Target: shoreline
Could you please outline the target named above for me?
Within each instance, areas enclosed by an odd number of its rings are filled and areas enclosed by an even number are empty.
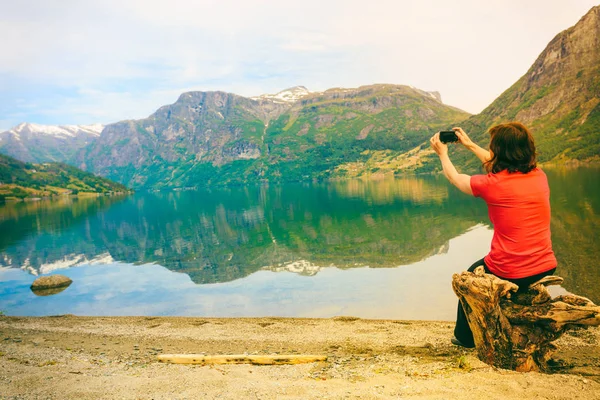
[[[453,322],[376,320],[342,317],[323,319],[297,318],[108,317],[89,317],[65,315],[49,317],[0,317],[0,399],[34,399],[38,398],[65,399],[129,398],[179,399],[196,398],[255,399],[322,399],[379,399],[394,398],[445,399],[459,398],[482,399],[600,399],[600,327],[570,331],[557,341],[559,349],[554,357],[572,367],[553,374],[519,373],[491,367],[477,360],[475,351],[451,345]],[[187,354],[191,353],[208,355],[231,354],[264,355],[305,354],[326,355],[327,361],[303,364],[261,366],[245,364],[210,365],[181,365],[158,363],[158,354]]]
[[[19,197],[9,196],[2,199],[4,201],[0,205],[5,204],[31,203],[45,201],[50,201],[66,199],[83,199],[103,197],[122,196],[127,196],[135,193],[133,190],[128,192],[81,192],[76,194],[68,193],[56,193],[48,195],[43,195],[31,197]]]

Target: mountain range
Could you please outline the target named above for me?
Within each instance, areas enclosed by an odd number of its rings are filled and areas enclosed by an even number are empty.
[[[464,119],[469,115],[460,110],[444,105],[434,96],[410,87],[393,85],[373,85],[352,89],[331,89],[321,93],[306,93],[295,101],[283,102],[266,97],[251,99],[224,92],[191,92],[182,94],[174,104],[161,108],[147,119],[109,124],[95,142],[78,153],[72,164],[135,188],[188,187],[266,181],[296,181],[336,176],[337,165],[366,159],[368,151],[389,149],[403,153],[418,144],[431,132]]]
[[[478,115],[472,115],[442,103],[439,93],[420,90],[409,86],[382,84],[350,88],[335,88],[314,94],[301,85],[275,94],[250,98],[222,92],[184,92],[174,104],[163,106],[146,119],[121,121],[101,127],[68,126],[48,128],[32,124],[22,124],[0,135],[0,152],[25,161],[62,161],[134,188],[159,189],[262,182],[298,181],[439,170],[439,164],[427,141],[433,132],[460,124],[482,147],[488,144],[487,129],[496,123],[518,120],[530,127],[536,139],[540,161],[548,163],[587,162],[600,161],[600,5],[593,8],[574,26],[558,34],[548,45],[525,74]],[[479,162],[458,145],[454,157],[461,168],[473,171],[480,170]]]
[[[24,162],[65,162],[69,160],[80,150],[97,139],[104,128],[102,124],[52,126],[29,123],[21,123],[10,130],[0,133],[0,152]]]

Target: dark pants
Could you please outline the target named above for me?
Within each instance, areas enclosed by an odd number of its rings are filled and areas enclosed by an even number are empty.
[[[457,319],[454,334],[457,339],[466,346],[473,347],[474,343],[473,335],[468,323],[466,316],[460,301],[459,301],[457,313]],[[509,279],[500,277],[501,279],[509,281],[519,286],[519,291],[525,291],[528,289],[529,285],[537,281],[546,276],[551,275],[555,272],[556,268],[530,277],[515,279]],[[484,258],[474,263],[467,271],[472,272],[479,266],[484,266],[485,272],[493,275],[488,269],[484,262]]]

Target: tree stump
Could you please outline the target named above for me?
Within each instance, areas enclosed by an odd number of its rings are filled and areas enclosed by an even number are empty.
[[[473,272],[464,272],[453,275],[452,283],[453,289],[460,300],[473,334],[478,357],[487,364],[502,368],[520,371],[538,371],[547,372],[549,368],[548,362],[556,349],[554,342],[568,329],[577,326],[600,326],[600,308],[587,298],[569,294],[552,298],[545,286],[563,283],[563,278],[556,276],[548,276],[534,283],[525,291],[517,292],[519,286],[484,272],[482,265]]]

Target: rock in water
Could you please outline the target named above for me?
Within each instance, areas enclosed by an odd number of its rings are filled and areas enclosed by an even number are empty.
[[[37,278],[31,285],[31,289],[34,293],[42,295],[55,294],[65,289],[72,283],[71,279],[63,275],[51,275]],[[42,291],[50,291],[53,293],[42,293]],[[57,291],[56,289],[62,289]]]

